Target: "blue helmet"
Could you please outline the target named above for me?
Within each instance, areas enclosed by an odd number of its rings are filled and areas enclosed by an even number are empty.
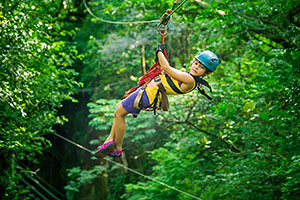
[[[214,71],[215,71],[217,67],[220,62],[217,56],[212,52],[208,50],[204,50],[206,51],[203,51],[197,54],[195,57],[198,61],[208,69],[213,72]]]

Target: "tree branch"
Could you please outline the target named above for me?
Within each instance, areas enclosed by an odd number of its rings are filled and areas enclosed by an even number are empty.
[[[190,121],[188,120],[182,121],[178,120],[172,121],[168,120],[164,120],[164,122],[166,122],[176,124],[185,124],[189,125],[194,128],[203,133],[217,139],[221,139],[222,142],[229,146],[234,150],[239,153],[243,151],[241,150],[237,147],[237,146],[225,139],[217,136],[216,135],[202,129]]]

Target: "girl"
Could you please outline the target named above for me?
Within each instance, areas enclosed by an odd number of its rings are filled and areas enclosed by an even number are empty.
[[[199,80],[208,75],[215,70],[219,63],[218,57],[212,52],[208,50],[198,53],[194,59],[189,73],[184,72],[171,67],[162,52],[164,51],[166,45],[159,44],[156,49],[156,59],[158,59],[161,67],[163,69],[163,73],[159,75],[160,80],[167,94],[182,94],[190,92],[198,86]],[[139,88],[118,104],[114,114],[114,121],[109,135],[103,145],[99,147],[94,156],[101,158],[107,155],[114,157],[120,157],[122,154],[122,147],[125,131],[126,129],[125,116],[130,113],[137,116],[141,109],[134,108],[134,102],[141,88]],[[156,81],[152,80],[147,86],[141,100],[142,106],[145,108],[152,105],[156,98],[157,104],[161,101],[161,96],[157,99],[158,86]]]

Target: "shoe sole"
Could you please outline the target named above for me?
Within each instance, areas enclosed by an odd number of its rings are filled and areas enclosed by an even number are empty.
[[[99,151],[95,153],[95,156],[98,158],[102,158],[106,156],[116,147],[116,143],[115,142],[109,145],[108,146],[107,148],[103,149],[102,149]]]

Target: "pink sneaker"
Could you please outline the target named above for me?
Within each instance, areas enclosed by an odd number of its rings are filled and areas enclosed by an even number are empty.
[[[101,158],[105,157],[108,154],[116,147],[116,143],[114,141],[110,141],[110,142],[105,143],[101,146],[99,146],[97,152],[95,154],[96,157]]]
[[[121,157],[122,155],[122,150],[124,149],[119,150],[121,151],[111,151],[108,155],[108,156],[115,157]]]

